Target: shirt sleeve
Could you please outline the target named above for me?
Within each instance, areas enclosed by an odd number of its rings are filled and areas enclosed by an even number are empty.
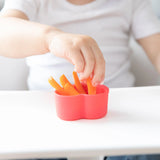
[[[4,6],[1,12],[5,12],[6,10],[13,9],[21,11],[26,14],[27,17],[31,20],[33,20],[37,13],[38,7],[38,0],[5,0]]]
[[[143,38],[149,36],[153,34],[160,33],[160,21],[152,9],[152,6],[150,1],[148,0],[134,0],[133,7],[133,15],[131,25],[131,29],[133,36],[137,39]]]

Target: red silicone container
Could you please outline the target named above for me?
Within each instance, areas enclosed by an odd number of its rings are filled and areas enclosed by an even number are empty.
[[[103,85],[100,85],[96,87],[96,95],[81,94],[76,96],[67,96],[59,95],[56,91],[54,95],[55,95],[56,111],[59,118],[63,120],[70,121],[82,119],[98,119],[103,117],[107,114],[108,106],[108,98],[109,88]],[[84,88],[86,87],[85,85]]]

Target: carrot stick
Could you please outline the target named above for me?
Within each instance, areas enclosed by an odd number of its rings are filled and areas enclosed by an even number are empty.
[[[67,95],[67,94],[61,86],[56,82],[52,76],[48,79],[48,81],[53,88],[55,88],[58,93],[62,95]]]
[[[60,77],[60,82],[63,87],[64,87],[66,83],[69,83],[71,86],[71,84],[64,74]]]
[[[80,94],[86,94],[86,93],[83,87],[80,82],[80,81],[76,72],[73,72],[73,79],[74,77],[75,86],[77,90]]]
[[[91,95],[95,95],[96,93],[96,87],[93,86],[91,80],[91,78],[88,78],[87,80],[88,94]]]
[[[79,93],[71,84],[67,83],[66,84],[64,87],[65,92],[69,95],[73,95],[71,96],[75,95],[79,95]]]

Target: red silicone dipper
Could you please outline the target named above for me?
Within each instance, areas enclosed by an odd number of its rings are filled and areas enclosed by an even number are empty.
[[[82,119],[98,119],[103,117],[107,114],[108,104],[108,98],[109,88],[103,85],[100,85],[96,87],[96,95],[80,94],[81,95],[71,96],[67,96],[61,95],[56,92],[55,91],[55,96],[56,110],[57,114],[60,119],[70,121]]]

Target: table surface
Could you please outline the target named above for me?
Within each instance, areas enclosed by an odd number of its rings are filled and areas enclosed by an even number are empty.
[[[61,157],[71,157],[109,155],[139,154],[160,153],[160,87],[139,87],[137,88],[128,88],[110,89],[109,98],[109,108],[107,116],[101,119],[95,120],[81,120],[69,122],[61,120],[57,117],[54,103],[53,92],[33,91],[0,91],[0,159],[19,158],[38,158]]]

